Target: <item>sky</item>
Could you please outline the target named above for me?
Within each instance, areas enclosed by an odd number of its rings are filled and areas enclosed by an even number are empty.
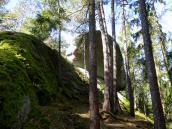
[[[75,35],[69,32],[62,32],[62,37],[64,37],[63,40],[64,38],[66,42],[70,44],[70,49],[67,50],[67,52],[68,54],[74,51],[75,48],[74,43],[73,45]],[[13,10],[16,5],[17,5],[20,0],[10,0],[6,7],[8,10]]]
[[[8,8],[6,9],[10,9],[9,10],[15,7],[19,0],[9,0],[9,2],[6,7]]]
[[[170,31],[168,32],[172,32],[172,11],[167,11],[166,12],[161,18],[160,20],[162,27],[163,25],[163,30],[167,32]],[[163,11],[165,7],[165,6],[169,8],[171,7],[171,10],[172,10],[172,0],[164,0],[166,1],[166,5],[164,6],[161,4],[157,4],[156,8],[159,13]],[[10,0],[7,6],[7,9],[11,10],[12,9],[16,6],[19,0]],[[106,19],[109,17],[110,13],[110,7],[108,6],[104,6],[105,8],[107,18]],[[109,28],[108,31],[110,28],[109,26]]]
[[[156,9],[158,13],[159,11],[159,14],[165,10],[167,8],[169,8],[171,11],[166,11],[162,16],[160,20],[160,22],[163,28],[163,31],[168,32],[172,32],[172,4],[172,0],[164,0],[166,1],[166,5],[165,6],[162,4],[157,4]]]
[[[165,11],[165,13],[161,16],[160,20],[159,20],[162,26],[163,31],[166,32],[171,32],[172,34],[172,4],[172,0],[165,0],[166,4],[165,6],[162,4],[156,4],[156,9],[158,13],[158,15],[162,14],[162,13],[166,8],[170,8],[171,10],[171,11]],[[75,48],[74,44],[73,46],[74,38],[77,36],[73,34],[68,32],[63,32],[62,35],[64,40],[65,38],[66,42],[70,44],[70,49],[68,49],[67,53],[71,53]],[[111,34],[111,25],[109,21],[108,23],[108,20],[110,16],[110,11],[111,13],[110,8],[111,10],[110,5],[111,4],[104,6],[106,17],[106,18],[108,25],[107,24],[109,34]],[[7,6],[6,5],[7,9],[11,10],[17,5],[19,0],[10,0]],[[116,31],[117,33],[121,31],[119,30],[122,29],[118,26],[116,28],[117,30]]]

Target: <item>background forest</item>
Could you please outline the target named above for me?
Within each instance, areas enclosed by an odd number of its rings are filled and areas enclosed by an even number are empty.
[[[11,48],[4,44],[5,40],[13,38],[13,32],[19,32],[14,39],[21,42],[33,42],[25,35],[19,35],[23,33],[34,36],[33,40],[37,41],[41,41],[53,50],[57,52],[55,58],[51,57],[54,53],[48,52],[49,48],[44,48],[50,56],[46,58],[46,54],[41,55],[40,53],[45,53],[41,45],[30,46],[25,44],[26,49],[30,55],[24,56],[25,59],[29,58],[33,55],[41,57],[40,61],[47,65],[46,71],[36,66],[39,61],[35,63],[31,76],[41,76],[47,72],[48,76],[43,77],[41,84],[46,85],[42,89],[46,91],[38,97],[44,104],[44,95],[48,93],[47,95],[59,97],[51,86],[55,85],[66,86],[65,76],[71,78],[74,76],[74,80],[70,84],[75,86],[68,98],[78,98],[87,92],[84,86],[84,91],[77,89],[75,85],[86,85],[90,84],[89,100],[87,94],[86,97],[90,103],[90,116],[91,120],[90,129],[99,129],[104,118],[107,123],[112,122],[112,119],[124,119],[118,114],[127,113],[127,116],[131,116],[128,121],[133,118],[141,117],[153,124],[155,129],[172,129],[172,37],[172,26],[171,21],[172,1],[168,0],[115,0],[100,0],[96,1],[92,0],[0,0],[0,51],[5,51],[6,48],[15,53],[15,49],[21,49],[16,46]],[[0,88],[3,83],[4,79],[3,66],[1,69],[1,62],[5,56],[0,52],[0,70],[2,74],[0,72]],[[2,119],[4,124],[0,123],[0,127],[5,129],[10,127],[13,122],[5,123],[4,114],[0,112],[0,120]],[[70,90],[66,88],[64,92],[54,88],[63,94],[68,94]],[[0,105],[2,106],[3,101],[6,102],[3,95],[0,98]],[[76,73],[71,72],[73,68],[72,64],[78,68]],[[53,71],[59,71],[51,74],[49,67],[53,67]],[[72,125],[74,129],[77,128],[84,129],[84,127]],[[59,115],[59,121],[65,119],[62,123],[67,119]],[[11,31],[9,38],[5,35],[7,31]],[[31,85],[39,87],[35,80]],[[54,60],[58,60],[54,67],[50,62],[52,61],[54,65]],[[29,125],[24,128],[34,128],[34,126]],[[50,128],[48,127],[39,127],[38,124],[35,128]],[[75,122],[89,128],[81,122]],[[79,119],[71,117],[74,122]],[[80,81],[78,74],[82,76]],[[59,83],[52,81],[57,79]],[[151,125],[145,128],[153,128]],[[64,61],[68,60],[70,65]],[[41,73],[37,75],[36,70]],[[31,48],[35,51],[32,54]],[[55,128],[62,129],[62,126]],[[83,102],[78,99],[78,103]],[[149,55],[152,51],[152,57]],[[9,58],[13,60],[10,54]],[[94,52],[96,48],[97,54]],[[70,72],[73,74],[70,77]],[[1,89],[2,94],[4,89]],[[67,69],[69,71],[66,75]],[[52,78],[57,75],[58,74],[56,78]],[[24,36],[23,40],[21,36]],[[51,61],[47,60],[51,58]],[[66,98],[64,101],[68,101]],[[66,129],[70,127],[64,127]]]

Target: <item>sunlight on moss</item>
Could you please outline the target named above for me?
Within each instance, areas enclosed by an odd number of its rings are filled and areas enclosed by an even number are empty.
[[[136,111],[135,114],[140,117],[143,118],[148,121],[152,123],[153,125],[154,122],[152,121],[154,120],[144,114],[138,111]]]
[[[125,105],[129,112],[129,107],[130,105],[129,100],[120,93],[118,91],[118,96],[121,104],[124,105]]]
[[[80,116],[80,117],[89,119],[89,117],[88,113],[77,113],[75,114]]]
[[[172,120],[171,122],[167,122],[167,127],[168,129],[172,129]]]
[[[40,106],[44,106],[49,104],[52,102],[56,102],[63,105],[64,108],[70,105],[70,107],[79,103],[83,103],[87,102],[88,94],[88,79],[84,78],[83,74],[78,71],[69,63],[61,57],[60,61],[63,66],[61,70],[61,78],[60,83],[58,80],[59,76],[59,72],[57,67],[59,59],[57,52],[51,49],[35,38],[33,36],[21,33],[13,32],[1,32],[0,35],[0,110],[0,128],[10,128],[16,120],[18,113],[21,108],[23,104],[23,98],[25,95],[30,96],[31,99],[32,111],[30,115],[32,120],[28,122],[25,129],[48,129],[51,125],[51,121],[47,121],[47,117],[40,115],[43,113],[39,113],[40,109]],[[32,119],[36,120],[33,123]]]

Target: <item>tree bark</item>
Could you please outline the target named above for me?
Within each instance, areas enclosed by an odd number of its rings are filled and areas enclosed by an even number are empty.
[[[140,11],[140,16],[142,27],[143,38],[144,44],[145,58],[146,56],[146,63],[148,71],[148,76],[150,85],[150,89],[151,95],[152,103],[154,118],[154,125],[155,129],[166,129],[165,120],[165,119],[162,106],[160,95],[158,83],[157,78],[155,67],[154,59],[153,56],[152,47],[152,43],[149,31],[149,25],[147,17],[147,13],[145,0],[141,0],[139,1]]]
[[[106,24],[104,11],[103,6],[103,1],[101,0],[98,3],[98,9],[99,21],[101,34],[102,40],[103,51],[104,63],[104,78],[105,82],[104,97],[103,110],[107,112],[111,112],[114,113],[114,103],[113,86],[113,52],[111,48],[113,47],[110,43],[108,39],[107,27]]]
[[[167,71],[168,77],[171,85],[172,87],[172,70],[170,68],[170,58],[169,60],[168,55],[166,45],[165,43],[166,39],[165,35],[162,31],[160,23],[159,23],[157,14],[154,6],[154,2],[153,1],[152,10],[154,13],[155,18],[158,26],[157,26],[159,30],[159,34],[160,32],[159,36],[160,44],[163,57],[163,59],[166,71]]]
[[[130,104],[130,115],[133,117],[135,117],[134,106],[134,98],[132,85],[130,75],[130,68],[128,54],[129,56],[128,49],[128,41],[126,31],[126,26],[125,19],[126,21],[125,14],[124,0],[122,0],[122,13],[123,25],[124,37],[124,41],[126,46],[125,50],[126,48],[125,53],[125,59],[126,75],[127,80],[128,92]]]
[[[172,70],[170,68],[170,61],[168,57],[168,54],[167,54],[165,42],[163,41],[164,39],[163,40],[161,36],[161,40],[160,38],[161,42],[160,40],[161,44],[161,49],[162,53],[165,66],[168,76],[171,86],[172,86]]]
[[[59,36],[58,34],[59,42],[59,54],[61,57],[61,24],[59,27]]]
[[[114,95],[115,99],[115,106],[116,112],[114,112],[118,114],[122,113],[122,110],[119,102],[119,98],[117,93]]]
[[[117,104],[119,104],[117,97],[118,99],[117,95],[116,84],[117,84],[116,79],[117,78],[116,75],[117,71],[115,70],[117,70],[116,65],[116,39],[115,24],[115,11],[114,4],[115,6],[114,0],[112,0],[111,3],[111,13],[112,17],[111,21],[112,25],[112,32],[113,46],[113,93],[115,97],[114,98],[114,111],[115,113],[118,112],[118,107],[121,106]]]
[[[95,0],[89,0],[89,46],[90,44],[89,48],[90,60],[89,59],[90,64],[89,75],[89,95],[90,113],[90,129],[100,129],[100,117],[99,113],[98,98],[97,80],[97,65],[96,48],[96,38],[95,40],[96,34],[95,16]]]
[[[61,60],[60,62],[61,58],[61,24],[59,27],[58,40],[59,43],[58,50],[59,48],[58,53],[58,59],[59,57],[58,66],[58,76],[59,74],[58,78],[58,81],[61,85],[61,73],[62,75],[61,70]]]

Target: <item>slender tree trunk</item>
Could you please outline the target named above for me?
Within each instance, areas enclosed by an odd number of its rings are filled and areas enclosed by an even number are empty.
[[[166,49],[165,41],[164,43],[163,39],[161,39],[161,49],[162,53],[165,66],[168,76],[171,86],[172,86],[172,70],[170,68],[170,63],[169,62],[171,61],[169,61]]]
[[[89,95],[90,113],[90,129],[100,129],[100,117],[99,113],[98,98],[97,80],[97,64],[96,41],[95,36],[96,38],[96,33],[95,16],[95,0],[89,0],[89,46],[89,52],[90,56],[89,60],[90,64],[89,75]]]
[[[131,81],[128,71],[127,73],[127,81],[128,85],[127,83],[128,87],[128,91],[130,104],[130,115],[133,117],[135,117],[134,106],[134,98],[133,91],[131,83]]]
[[[59,38],[58,36],[59,40],[59,54],[61,57],[61,26],[60,24],[59,31],[59,36],[58,34]]]
[[[110,97],[110,112],[113,113],[114,113],[114,92],[113,77],[113,44],[112,44],[109,42],[108,44],[110,45],[108,46],[110,50],[110,58],[109,56],[110,60],[109,63],[110,67],[109,65],[110,73],[110,86],[109,90],[111,91],[109,91]]]
[[[116,79],[116,75],[117,71],[115,70],[117,70],[116,65],[116,40],[115,25],[115,16],[114,3],[115,5],[114,0],[112,0],[111,3],[111,10],[112,20],[111,18],[112,22],[111,20],[112,24],[112,31],[113,45],[113,91],[112,91],[115,97],[114,98],[114,112],[117,112],[117,97],[116,82],[117,84]]]
[[[58,49],[59,49],[58,52],[58,59],[59,57],[58,66],[58,76],[59,74],[58,78],[58,82],[61,84],[61,60],[60,62],[61,58],[61,24],[59,28],[58,39],[59,44]]]
[[[119,113],[117,114],[122,113],[122,110],[119,102],[119,98],[117,92],[116,93],[114,96],[115,98],[115,107],[116,105],[115,109],[116,107],[116,112],[114,113]]]
[[[111,20],[112,24],[112,35],[113,41],[113,45],[116,46],[116,33],[115,28],[116,30],[115,19],[115,6],[114,8],[115,4],[114,0],[112,0],[111,3],[111,10],[112,20],[111,18],[112,22]],[[114,48],[114,52],[116,52],[116,48]]]
[[[140,0],[140,4],[139,2],[140,8],[140,16],[142,27],[143,38],[144,44],[144,48],[146,60],[146,64],[148,69],[148,76],[150,85],[150,89],[151,95],[152,103],[154,118],[154,123],[155,129],[166,129],[165,119],[162,106],[160,95],[158,83],[157,78],[155,67],[154,59],[153,56],[152,47],[152,43],[149,31],[149,26],[147,17],[147,13],[145,0]]]
[[[59,28],[59,36],[58,34],[59,42],[59,49],[58,47],[59,51],[59,56],[61,56],[61,35],[62,25],[62,21],[60,21]],[[61,15],[60,10],[61,6],[59,1],[57,1],[57,2],[59,9],[58,11],[59,15],[59,19],[61,19]]]
[[[130,104],[130,115],[133,117],[135,117],[134,106],[134,99],[133,90],[131,82],[130,73],[130,68],[128,56],[129,55],[128,50],[128,44],[126,30],[126,26],[125,19],[126,21],[125,15],[124,0],[122,0],[122,10],[123,24],[124,38],[125,38],[124,41],[126,46],[125,55],[125,60],[126,72],[127,84],[128,88],[128,92]]]
[[[166,71],[167,71],[168,77],[171,85],[172,87],[172,71],[170,69],[170,60],[169,60],[167,51],[166,44],[165,45],[166,38],[163,32],[162,31],[161,26],[158,20],[158,17],[154,6],[154,2],[153,5],[151,6],[153,6],[152,10],[154,13],[156,19],[157,25],[158,23],[158,27],[160,34],[159,33],[160,36],[159,37],[161,49],[163,57],[163,59]]]
[[[105,82],[104,97],[103,110],[107,112],[111,112],[114,113],[114,103],[113,86],[113,57],[112,45],[110,45],[110,43],[108,39],[107,27],[106,24],[104,11],[103,6],[103,1],[101,0],[98,3],[98,11],[99,19],[101,34],[103,50],[104,62],[104,78]]]

